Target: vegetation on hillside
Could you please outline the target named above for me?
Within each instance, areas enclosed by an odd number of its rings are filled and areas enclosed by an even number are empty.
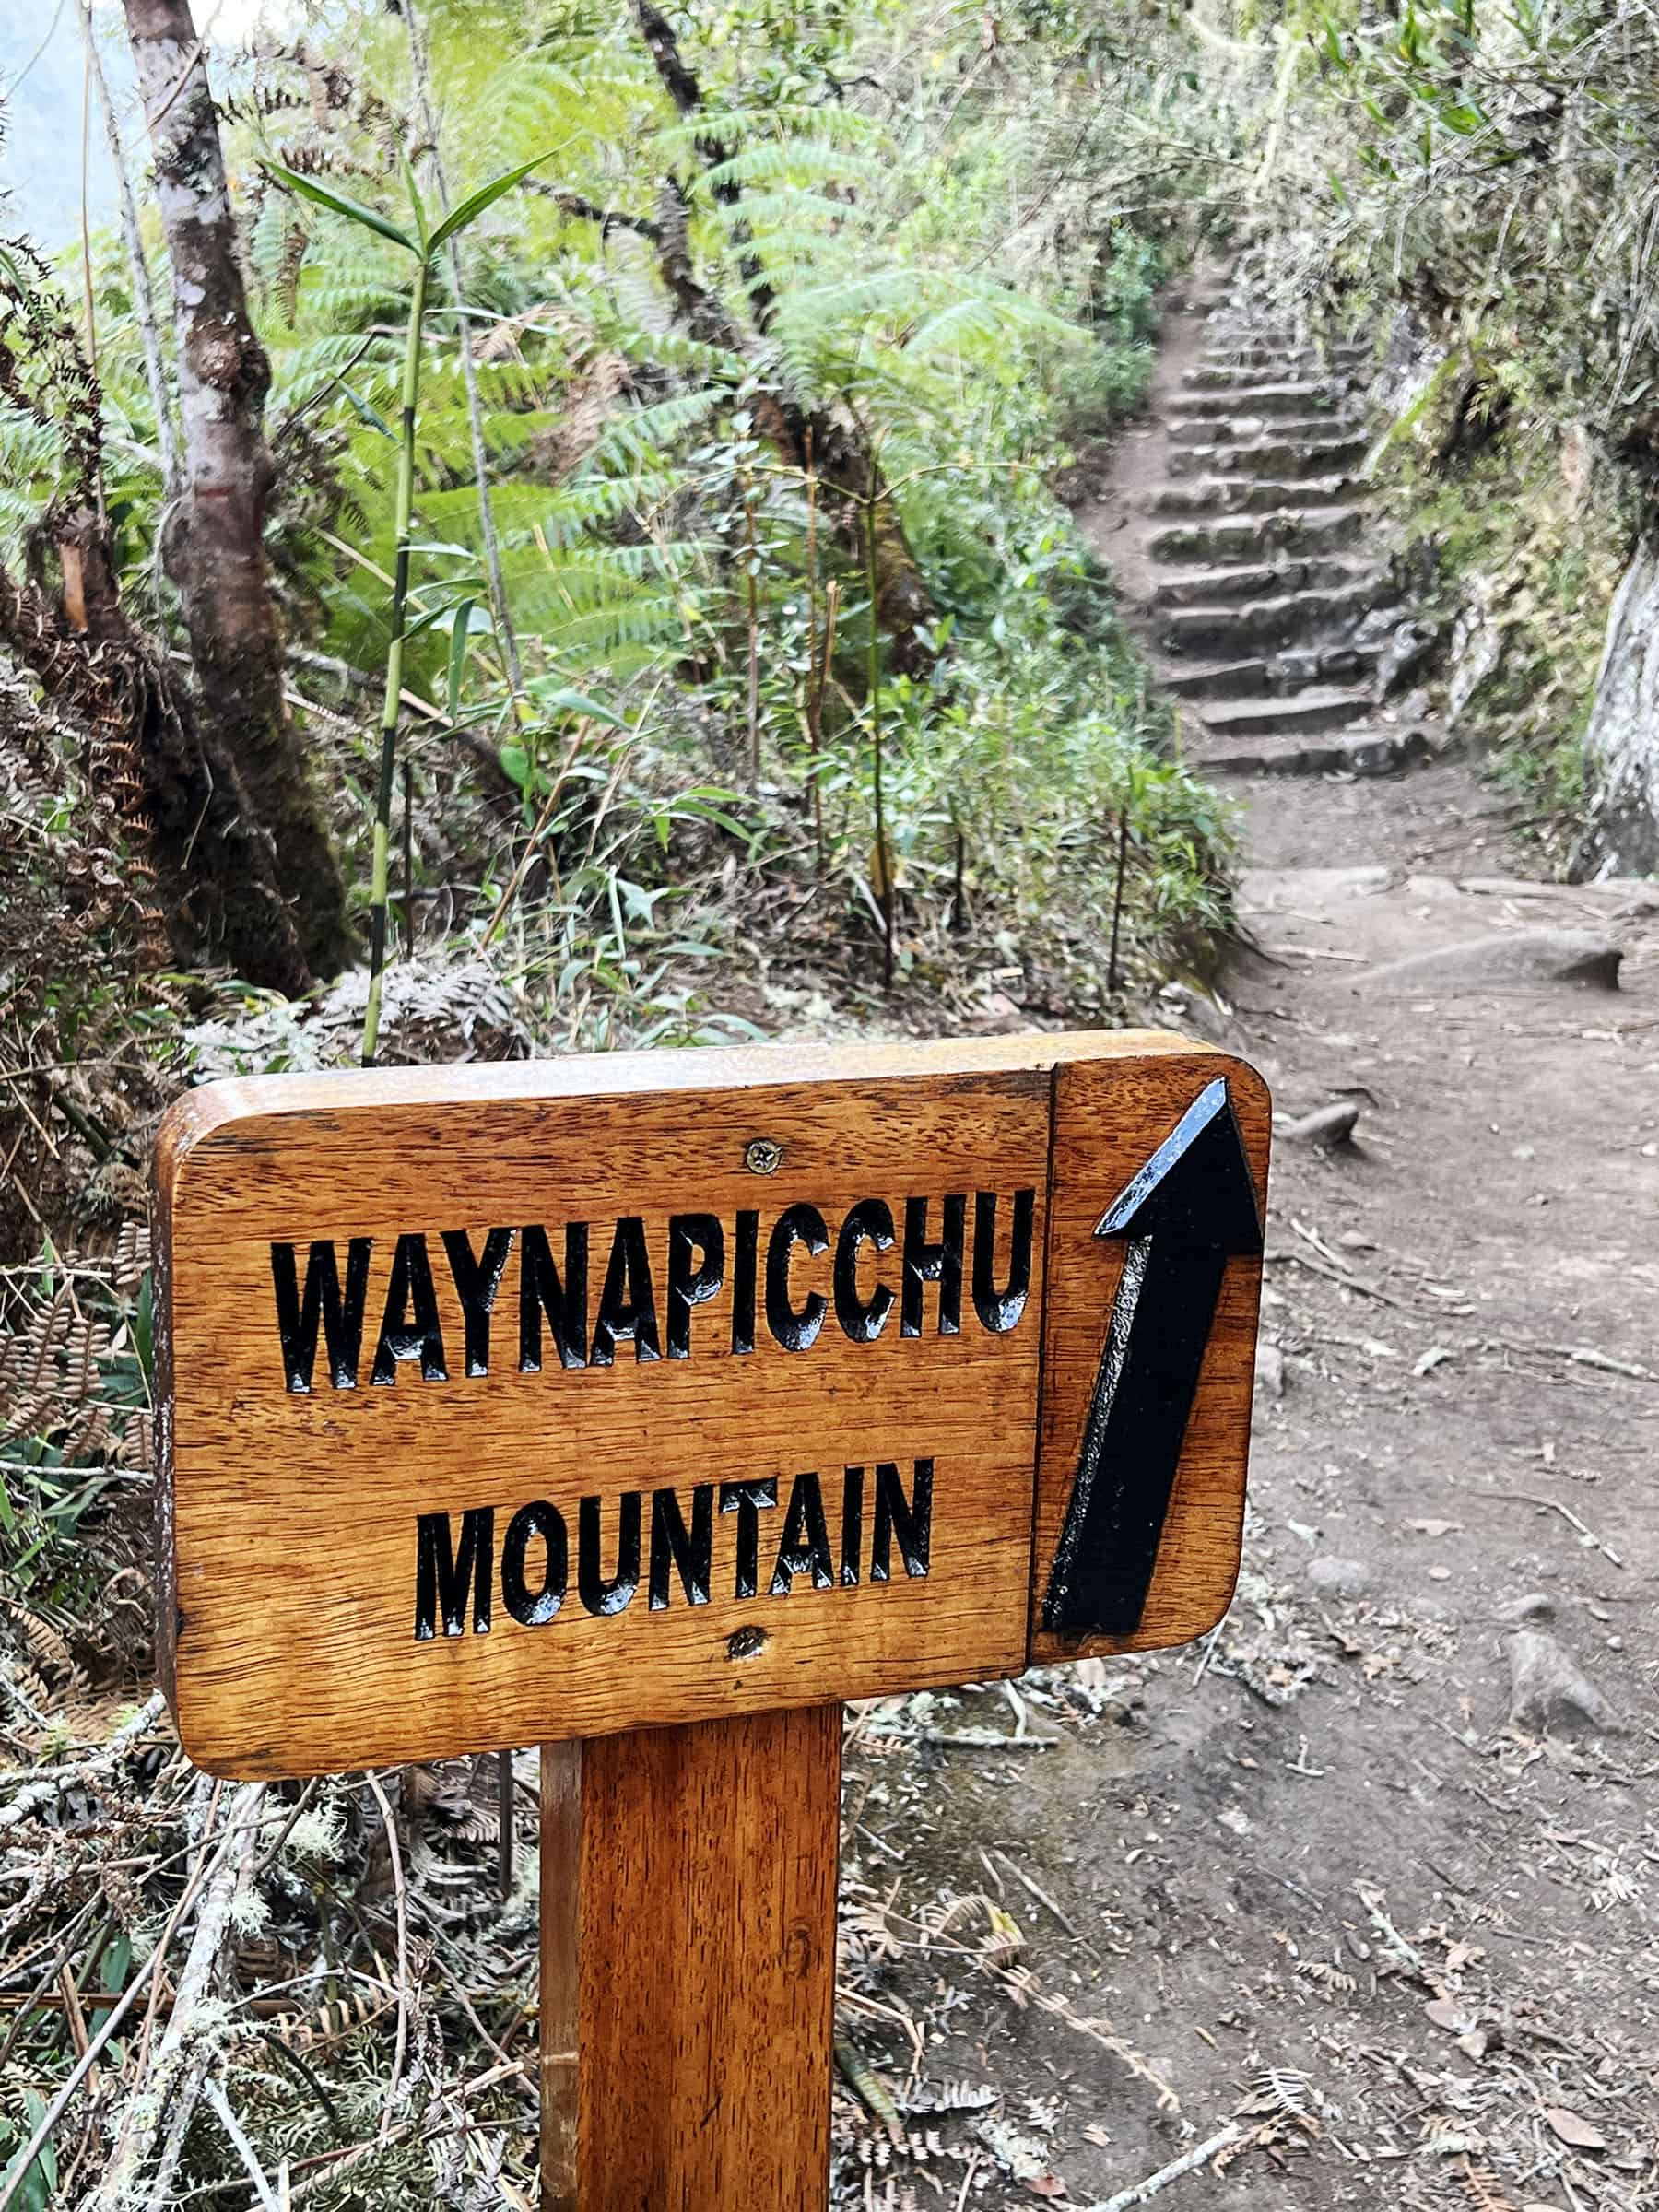
[[[1659,338],[1649,199],[1659,119],[1654,27],[1643,13],[1594,6],[1485,7],[1476,0],[1408,0],[1386,6],[1341,0],[1265,19],[1249,10],[1249,44],[1226,59],[1259,87],[1272,113],[1260,198],[1265,273],[1285,300],[1377,335],[1382,391],[1395,423],[1377,463],[1407,536],[1433,558],[1446,627],[1446,670],[1458,723],[1524,794],[1563,859],[1577,846],[1589,791],[1583,744],[1613,594],[1651,510],[1659,453]]]
[[[1139,393],[1159,270],[1186,246],[1186,181],[1162,128],[1192,98],[1166,54],[1060,10],[983,27],[828,6],[664,18],[653,8],[463,6],[418,18],[350,10],[231,69],[219,106],[252,317],[238,390],[254,439],[245,465],[285,651],[279,707],[228,747],[271,843],[298,947],[266,946],[200,874],[158,826],[157,774],[120,830],[170,888],[173,965],[213,962],[282,990],[364,957],[367,908],[389,909],[389,949],[447,960],[472,950],[513,980],[525,1033],[542,1041],[704,1033],[717,1012],[754,998],[709,962],[744,942],[866,991],[1015,969],[1034,1008],[1103,1010],[1124,982],[1197,960],[1226,913],[1224,829],[1212,801],[1180,769],[1052,480],[1075,438],[1100,431]],[[223,613],[249,592],[205,594],[229,556],[193,517],[222,512],[164,480],[159,427],[195,372],[188,318],[159,333],[162,379],[146,378],[143,304],[123,241],[95,238],[89,331],[65,297],[52,358],[8,318],[2,502],[6,567],[64,613],[65,513],[96,512],[107,524],[110,599],[124,625],[190,657],[194,680],[169,685],[211,745],[225,730]],[[327,806],[355,921],[341,943],[332,879],[307,845],[311,788]],[[503,175],[512,186],[429,253],[406,245]],[[411,364],[406,583],[394,666],[404,396]],[[1132,849],[1118,962],[1104,958],[1123,813]],[[74,452],[71,387],[96,394],[97,462]],[[19,658],[41,611],[21,585],[8,641]],[[32,661],[53,703],[76,711],[61,669]],[[375,725],[387,689],[397,723],[383,763]],[[265,652],[241,653],[240,714]]]

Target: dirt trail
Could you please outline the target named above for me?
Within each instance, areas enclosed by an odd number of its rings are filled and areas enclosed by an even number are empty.
[[[1501,806],[1467,765],[1445,759],[1382,781],[1324,774],[1243,780],[1246,922],[1255,943],[1206,1028],[1265,1069],[1285,1121],[1341,1097],[1359,1101],[1356,1142],[1326,1150],[1280,1135],[1271,1194],[1265,1336],[1245,1570],[1231,1616],[1202,1649],[1032,1676],[1018,1688],[902,1701],[864,1715],[849,1758],[845,1961],[852,2040],[889,2082],[915,2082],[898,2148],[849,2107],[846,2203],[1283,2207],[1352,2206],[1628,2212],[1659,2204],[1659,1959],[1651,1945],[1659,1840],[1653,1606],[1659,1581],[1653,1493],[1659,1409],[1659,886],[1529,883],[1503,841]],[[1522,936],[1542,929],[1593,933],[1625,948],[1620,987],[1504,980]],[[1148,585],[1124,502],[1157,495],[1156,433],[1126,446],[1089,526],[1132,592]],[[1232,2122],[1247,2139],[1221,2175],[1206,2164],[1144,2199],[1125,2193]],[[1378,977],[1395,959],[1497,938],[1460,976]],[[1511,1712],[1516,1670],[1541,1670],[1556,1710]]]

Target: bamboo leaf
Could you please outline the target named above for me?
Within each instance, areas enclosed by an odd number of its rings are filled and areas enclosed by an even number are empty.
[[[402,166],[414,219],[418,249],[424,256],[429,258],[431,251],[426,210],[420,195],[414,166],[405,155]]]
[[[469,226],[492,205],[559,149],[549,147],[516,168],[501,173],[454,206],[431,233],[428,252],[434,253],[452,238]]]
[[[374,210],[322,184],[316,179],[300,174],[274,160],[267,160],[262,165],[276,180],[288,189],[360,226],[368,228],[418,257],[421,249],[405,230]]]
[[[341,380],[339,388],[354,412],[363,423],[394,444],[398,443],[396,434],[380,413],[347,382]]]
[[[561,686],[549,686],[539,678],[527,687],[539,707],[549,715],[566,712],[578,713],[618,729],[628,729],[628,724],[613,711],[576,688]]]

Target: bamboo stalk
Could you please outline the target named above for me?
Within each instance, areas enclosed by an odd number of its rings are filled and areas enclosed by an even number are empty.
[[[757,554],[752,495],[745,500],[745,570],[747,628],[747,710],[749,764],[751,785],[758,785],[760,774],[759,674],[758,580],[756,571]]]
[[[480,394],[472,341],[471,320],[465,304],[463,274],[458,238],[450,239],[447,263],[458,326],[457,332],[477,502],[481,545],[494,624],[514,701],[524,693],[524,683],[518,643],[505,586],[494,515]],[[437,118],[430,97],[430,79],[427,53],[413,0],[403,0],[415,88],[429,145],[431,174],[441,218],[449,214],[451,205],[440,144]]]
[[[806,433],[807,521],[808,647],[803,688],[803,698],[812,765],[810,772],[817,874],[821,881],[826,865],[821,782],[822,706],[834,627],[836,583],[831,580],[823,673],[818,670],[818,484],[813,450],[813,432],[809,425]]]
[[[411,526],[421,343],[430,271],[429,257],[418,255],[407,329],[401,390],[400,444],[395,496],[395,559],[381,735],[381,756],[371,861],[370,980],[365,1010],[362,1065],[372,1065],[377,1048],[386,943],[390,830],[401,699],[405,620],[411,556]]]
[[[872,474],[871,494],[865,500],[865,561],[868,601],[868,629],[866,686],[871,731],[874,803],[879,901],[883,926],[883,987],[891,990],[894,974],[894,905],[891,859],[888,846],[884,805],[880,683],[880,641],[877,617],[878,571],[876,516],[877,496]]]
[[[413,877],[412,780],[410,762],[405,758],[402,771],[403,817],[403,882],[402,916],[406,960],[413,961],[416,952]]]
[[[1119,986],[1119,966],[1120,935],[1129,844],[1129,814],[1126,803],[1119,812],[1119,845],[1111,929],[1107,983],[1109,993],[1115,993]]]

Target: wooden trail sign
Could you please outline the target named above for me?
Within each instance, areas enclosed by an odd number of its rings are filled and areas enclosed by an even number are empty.
[[[543,2046],[547,2202],[598,2208],[820,2204],[827,2147],[840,1701],[1015,1674],[1032,1662],[1183,1642],[1218,1619],[1233,1589],[1242,1518],[1269,1128],[1265,1087],[1241,1062],[1164,1032],[1111,1032],[858,1048],[777,1047],[221,1082],[179,1102],[158,1148],[163,1677],[190,1757],[222,1775],[288,1777],[524,1745],[592,1739],[582,1760],[545,1754]]]

